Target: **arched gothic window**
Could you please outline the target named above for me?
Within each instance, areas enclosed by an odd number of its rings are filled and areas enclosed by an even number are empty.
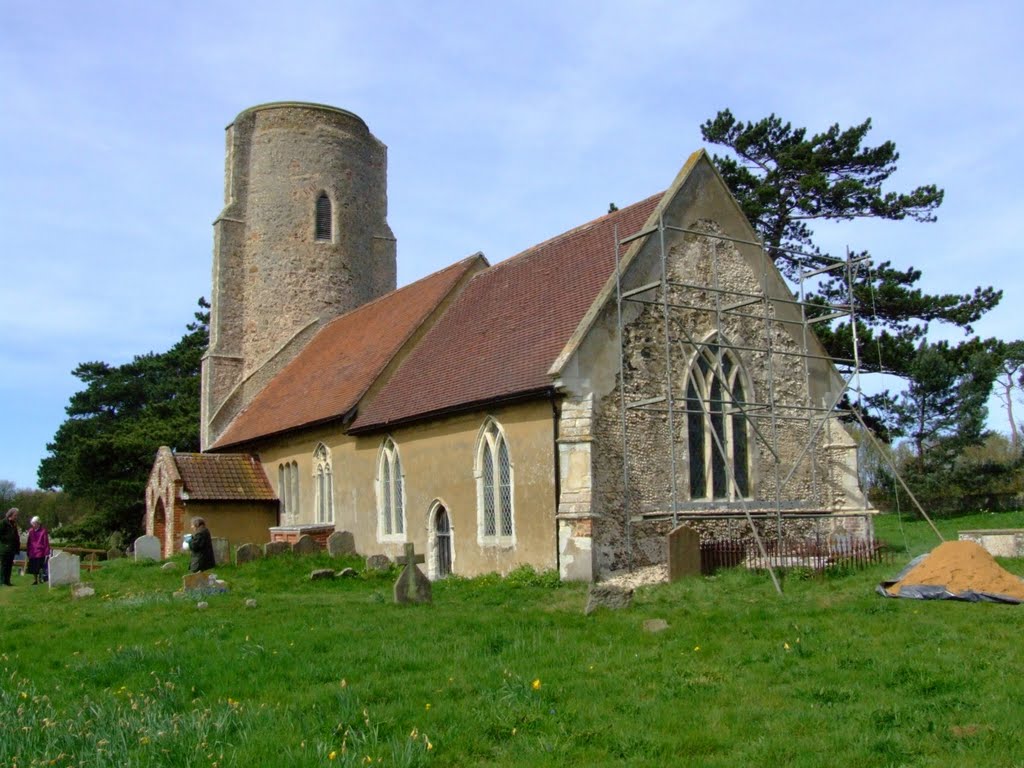
[[[316,501],[316,523],[330,523],[334,521],[333,495],[333,479],[330,452],[324,444],[320,443],[316,448],[313,455],[313,472]]]
[[[279,465],[278,482],[278,492],[280,507],[280,517],[282,524],[290,524],[298,521],[299,513],[299,484],[297,463],[293,461]]]
[[[686,392],[690,493],[690,499],[731,499],[748,497],[750,493],[749,425],[741,408],[746,402],[749,386],[733,352],[713,338],[699,350],[689,369]],[[729,481],[729,468],[735,483]]]
[[[479,536],[482,543],[511,543],[514,533],[513,500],[513,474],[507,441],[499,424],[489,417],[480,434],[477,451],[478,523]]]
[[[381,537],[405,537],[403,473],[398,448],[395,442],[390,437],[385,440],[380,453],[378,479],[379,532]]]
[[[331,241],[333,237],[332,205],[330,199],[326,193],[322,192],[318,197],[316,201],[315,212],[315,239],[319,241]]]

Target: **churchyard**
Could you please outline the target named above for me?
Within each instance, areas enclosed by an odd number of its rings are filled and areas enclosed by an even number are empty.
[[[879,519],[879,536],[900,550],[893,564],[819,575],[802,571],[785,574],[781,597],[765,574],[734,570],[636,590],[631,607],[583,614],[588,588],[522,569],[503,580],[495,576],[434,582],[429,604],[396,605],[392,592],[399,570],[367,570],[361,558],[284,555],[216,569],[228,592],[179,596],[186,560],[177,555],[173,571],[151,561],[115,560],[80,575],[95,593],[73,599],[70,587],[31,587],[24,577],[0,594],[0,711],[4,712],[0,767],[19,766],[449,766],[685,765],[690,766],[1024,766],[1024,678],[1020,653],[1024,608],[1012,605],[884,599],[874,587],[937,541],[925,523]],[[956,538],[956,529],[1024,527],[1024,512],[937,522],[946,538]],[[354,569],[349,577],[310,579],[313,571]],[[1002,567],[1024,576],[1024,560],[1005,559]]]

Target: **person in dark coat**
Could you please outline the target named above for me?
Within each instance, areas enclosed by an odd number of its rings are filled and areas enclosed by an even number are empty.
[[[11,581],[14,559],[20,551],[20,534],[17,524],[17,518],[20,511],[16,508],[11,508],[7,512],[3,520],[0,524],[0,585],[7,586],[13,586]]]
[[[192,519],[193,532],[188,542],[188,546],[191,551],[190,572],[200,572],[214,568],[216,564],[212,542],[212,537],[203,518],[197,517]]]

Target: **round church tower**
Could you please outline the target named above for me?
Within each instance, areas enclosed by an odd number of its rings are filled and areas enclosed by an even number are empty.
[[[240,113],[226,131],[225,207],[215,222],[213,281],[209,350],[203,368],[202,447],[209,447],[231,419],[302,347],[322,324],[396,288],[396,244],[386,219],[386,148],[359,117],[345,110],[317,104],[282,102],[255,106]]]

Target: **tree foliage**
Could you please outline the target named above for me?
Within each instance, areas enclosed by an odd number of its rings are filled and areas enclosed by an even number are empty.
[[[90,537],[119,530],[131,537],[139,532],[144,512],[144,490],[157,448],[165,444],[183,451],[198,450],[200,368],[202,356],[208,344],[209,305],[200,298],[200,309],[183,338],[166,352],[141,355],[122,365],[114,366],[101,362],[82,362],[72,373],[86,386],[72,396],[66,411],[68,419],[60,425],[37,472],[41,489],[60,488],[72,498],[94,505],[96,512],[89,520],[80,524]]]
[[[714,156],[715,163],[780,270],[795,282],[802,271],[826,266],[836,255],[822,252],[814,241],[813,222],[823,220],[839,221],[866,218],[934,222],[945,193],[934,185],[923,185],[905,193],[882,190],[896,169],[899,156],[891,140],[874,147],[863,145],[872,125],[870,119],[844,130],[837,124],[814,136],[773,115],[756,122],[742,122],[726,109],[700,126],[705,141],[730,148],[732,156]],[[898,270],[889,260],[850,275],[854,299],[861,312],[857,330],[858,354],[863,371],[883,371],[906,377],[920,343],[926,337],[929,323],[939,321],[973,333],[972,324],[1000,302],[1001,291],[981,286],[966,294],[925,294],[918,285],[922,272],[913,266]],[[815,327],[825,346],[837,361],[853,360],[853,330],[849,321]],[[842,271],[826,277],[808,293],[808,300],[823,307],[848,303],[848,276]],[[854,260],[868,256],[866,250],[852,254]]]

